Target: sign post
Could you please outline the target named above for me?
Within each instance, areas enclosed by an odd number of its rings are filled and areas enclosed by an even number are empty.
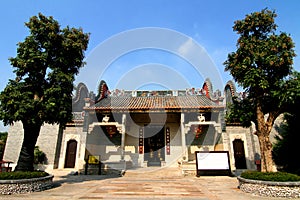
[[[89,155],[86,161],[85,168],[85,175],[89,174],[88,173],[88,166],[91,165],[97,165],[98,167],[98,175],[101,175],[101,157],[100,155],[96,156],[92,155]]]

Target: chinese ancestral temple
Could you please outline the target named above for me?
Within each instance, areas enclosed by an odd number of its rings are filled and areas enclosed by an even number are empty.
[[[87,169],[87,163],[94,164],[100,161],[102,165],[102,171],[117,170],[125,170],[129,168],[162,167],[181,167],[183,171],[195,165],[196,157],[194,152],[203,151],[211,152],[228,151],[230,167],[232,171],[242,169],[256,169],[255,161],[259,159],[259,148],[257,139],[251,128],[244,128],[236,124],[227,124],[224,115],[228,109],[227,105],[232,104],[232,97],[242,95],[236,92],[234,84],[230,81],[225,85],[223,96],[221,91],[213,91],[211,81],[207,78],[202,87],[198,89],[194,88],[179,90],[144,91],[110,90],[105,81],[100,82],[98,94],[89,91],[85,84],[81,83],[76,87],[73,99],[73,121],[68,124],[66,129],[62,129],[57,125],[46,124],[42,127],[37,144],[42,151],[46,153],[47,159],[43,165],[43,169],[70,169],[82,172]],[[16,164],[22,143],[22,124],[19,122],[10,127],[4,158],[6,160],[11,160]]]

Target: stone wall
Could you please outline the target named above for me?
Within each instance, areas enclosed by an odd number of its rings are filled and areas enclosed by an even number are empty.
[[[245,154],[247,169],[256,169],[255,160],[259,155],[260,153],[258,140],[256,135],[254,135],[252,129],[250,128],[244,128],[240,126],[226,126],[226,132],[222,133],[227,135],[226,136],[227,140],[226,141],[229,148],[228,150],[230,155],[231,167],[232,171],[236,169],[235,164],[234,153],[233,146],[233,142],[235,139],[239,139],[243,141],[244,144]]]
[[[83,169],[84,167],[85,162],[86,144],[86,132],[82,132],[82,126],[69,126],[64,130],[61,143],[61,146],[58,157],[59,155],[58,169],[63,169],[65,164],[65,158],[67,149],[67,145],[68,141],[72,140],[76,140],[77,142],[76,158],[75,165],[74,169]]]
[[[47,161],[44,166],[45,166],[45,170],[49,169],[53,169],[55,162],[54,163],[55,159],[56,150],[57,140],[59,129],[59,125],[44,124],[41,128],[40,134],[37,141],[36,146],[39,146],[40,150],[44,152],[46,154],[47,160]]]
[[[45,125],[41,127],[40,135],[39,135],[36,146],[39,146],[40,150],[44,152],[46,154],[47,160],[42,170],[51,169],[53,169],[54,163],[55,153],[57,141],[57,138],[59,127],[60,126],[56,125],[45,124]],[[11,125],[8,131],[8,136],[6,145],[3,159],[8,160],[13,162],[11,166],[14,168],[16,166],[20,152],[24,136],[23,126],[21,122],[15,122],[14,125]]]
[[[15,122],[14,124],[10,126],[8,131],[8,135],[5,148],[3,159],[6,160],[14,162],[10,165],[13,167],[13,170],[16,165],[20,152],[23,139],[24,135],[23,137],[24,132],[23,130],[23,126],[21,122]]]

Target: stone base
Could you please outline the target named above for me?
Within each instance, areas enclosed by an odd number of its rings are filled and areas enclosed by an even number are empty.
[[[143,161],[142,165],[140,166],[143,167],[148,167],[148,161]]]
[[[101,169],[99,169],[99,165],[97,164],[89,164],[87,169],[80,169],[79,172],[80,174],[93,175],[121,175],[128,169],[132,168],[133,166],[132,162],[130,161],[106,161],[102,162],[101,163]]]
[[[294,198],[299,198],[300,196],[300,182],[283,182],[263,181],[255,180],[245,179],[241,177],[237,177],[237,178],[239,182],[239,188],[244,192],[255,194],[261,196],[273,197]]]
[[[196,162],[184,162],[180,163],[179,167],[180,167],[182,175],[185,176],[196,176]]]
[[[41,191],[52,188],[53,182],[53,175],[52,175],[44,177],[28,179],[12,180],[0,180],[0,193],[5,195],[12,194],[28,193],[33,192]]]

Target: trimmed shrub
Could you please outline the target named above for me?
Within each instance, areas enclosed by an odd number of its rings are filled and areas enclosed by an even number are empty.
[[[46,163],[46,154],[42,151],[39,149],[39,146],[35,146],[34,151],[34,164],[44,164],[45,161]]]
[[[15,171],[17,172],[6,172],[0,173],[0,180],[10,180],[25,179],[38,178],[47,176],[50,175],[46,172],[39,171],[29,172]]]
[[[241,174],[241,176],[242,178],[255,180],[270,181],[281,182],[300,181],[300,176],[293,174],[285,172],[268,172],[250,171],[246,171]]]

